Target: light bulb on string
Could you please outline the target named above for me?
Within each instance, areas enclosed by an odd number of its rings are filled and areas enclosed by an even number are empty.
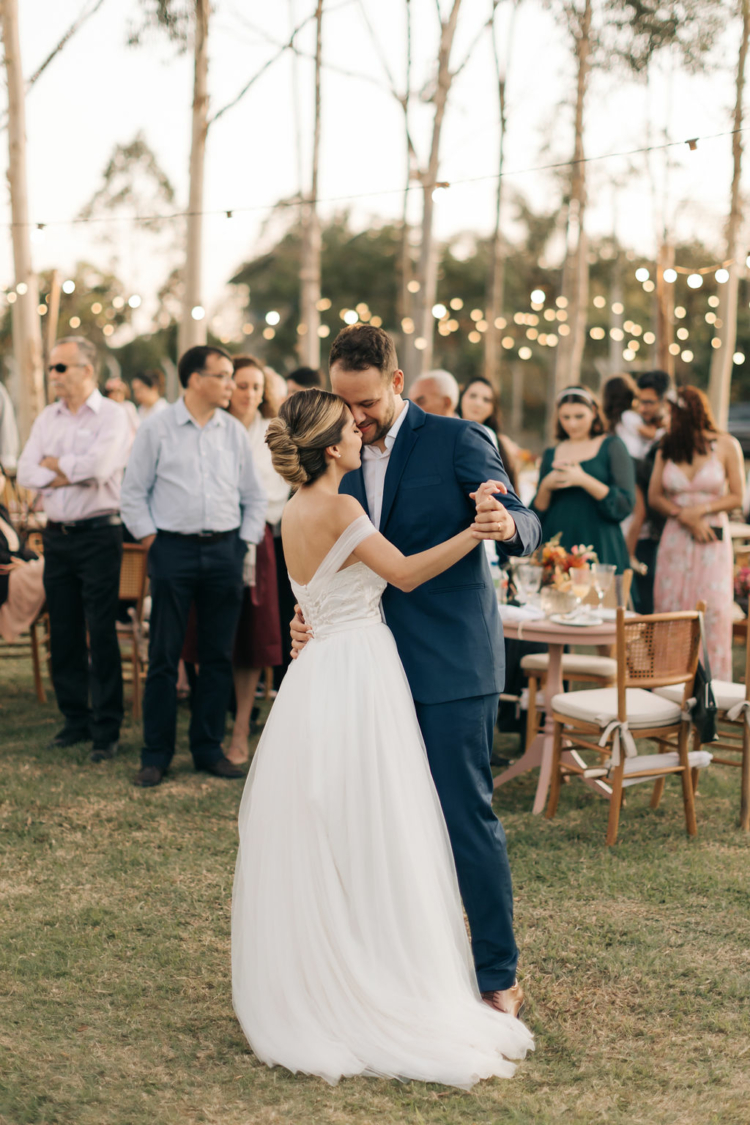
[[[200,321],[204,319],[206,314],[204,307],[200,305],[195,305],[191,310],[191,315],[192,319],[196,321]]]
[[[703,283],[703,278],[701,274],[697,273],[691,273],[687,279],[687,286],[693,289],[698,289],[702,287]]]
[[[635,275],[636,279],[640,282],[648,281],[650,276],[649,271],[645,267],[641,267],[635,271]]]
[[[665,282],[672,284],[677,280],[677,271],[671,268],[668,268],[663,271],[663,278]]]
[[[70,279],[64,281],[61,288],[64,294],[71,294],[75,291],[76,285],[74,280]]]
[[[729,279],[729,271],[724,268],[719,268],[715,273],[715,279],[718,283],[722,284],[726,283]]]

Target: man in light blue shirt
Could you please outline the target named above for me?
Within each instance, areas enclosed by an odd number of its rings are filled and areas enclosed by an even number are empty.
[[[178,370],[185,397],[146,421],[137,433],[123,483],[121,505],[123,519],[130,532],[148,548],[152,603],[149,644],[149,667],[143,702],[144,734],[142,765],[134,783],[142,788],[160,785],[174,753],[176,728],[176,690],[178,667],[191,603],[196,605],[199,675],[193,703],[189,739],[195,767],[224,778],[245,776],[223,755],[222,740],[231,684],[231,661],[234,637],[241,607],[243,562],[249,547],[260,542],[265,532],[266,494],[255,472],[246,429],[226,411],[232,394],[233,365],[224,349],[203,346],[189,349],[179,361]]]

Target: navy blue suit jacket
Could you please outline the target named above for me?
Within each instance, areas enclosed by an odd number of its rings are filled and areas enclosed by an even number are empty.
[[[501,458],[487,431],[476,423],[430,415],[412,402],[392,448],[385,479],[380,530],[405,556],[421,552],[458,534],[472,523],[476,506],[469,496],[487,478],[505,482],[509,494],[499,497],[515,519],[519,540],[505,554],[528,555],[541,543],[541,522],[513,492]],[[382,598],[386,620],[394,636],[416,702],[430,704],[501,692],[504,684],[504,649],[502,629],[485,549],[480,542],[477,547],[447,571],[407,594],[389,585]],[[345,475],[339,491],[354,496],[368,510],[362,468]],[[506,545],[497,544],[501,557]]]

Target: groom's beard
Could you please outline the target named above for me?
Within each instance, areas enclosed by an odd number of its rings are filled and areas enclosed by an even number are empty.
[[[368,429],[363,436],[363,444],[367,445],[375,443],[383,439],[387,435],[393,424],[396,416],[395,402],[393,402],[386,420],[377,422],[373,425],[372,430]]]

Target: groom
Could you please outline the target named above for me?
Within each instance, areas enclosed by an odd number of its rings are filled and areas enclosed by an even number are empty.
[[[470,925],[477,979],[484,1000],[492,1006],[517,1016],[524,997],[515,977],[518,954],[513,932],[512,886],[503,828],[492,810],[493,782],[490,761],[499,697],[504,681],[504,649],[502,629],[485,551],[479,547],[447,571],[408,594],[388,585],[381,603],[409,681],[433,777],[449,831],[462,897]],[[332,390],[346,401],[363,436],[362,468],[345,476],[340,490],[357,498],[381,532],[406,556],[423,551],[457,534],[476,520],[506,555],[530,555],[541,542],[541,523],[514,494],[500,457],[486,429],[474,423],[431,415],[402,398],[404,379],[391,338],[381,329],[362,323],[343,329],[333,343],[329,359]],[[488,501],[478,513],[470,496],[485,479],[505,483],[508,492]],[[292,622],[293,647],[299,651],[309,637],[300,616]]]

